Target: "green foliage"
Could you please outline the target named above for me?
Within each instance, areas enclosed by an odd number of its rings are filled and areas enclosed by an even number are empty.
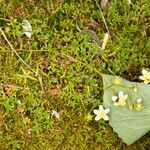
[[[106,108],[110,108],[110,116],[109,123],[113,128],[114,131],[118,133],[119,137],[123,139],[123,141],[129,145],[133,143],[140,138],[150,130],[150,125],[149,127],[150,121],[149,117],[150,113],[150,106],[149,97],[150,85],[147,85],[134,82],[130,82],[124,79],[117,76],[105,75],[103,75],[104,95],[104,99],[103,103]],[[127,94],[128,94],[127,103],[125,106],[115,106],[113,105],[112,96],[113,96],[120,92],[121,91],[122,91]],[[137,102],[138,98],[142,99],[142,102],[138,103]],[[135,87],[137,91],[134,91]],[[118,81],[116,85],[115,82]]]
[[[125,0],[123,2],[111,1],[110,6],[110,10],[108,13],[106,8],[102,9],[110,32],[112,42],[109,41],[105,51],[101,51],[99,47],[86,35],[77,31],[76,22],[82,30],[93,30],[100,39],[100,46],[102,43],[103,36],[106,32],[101,15],[94,1],[90,0],[84,1],[53,0],[49,1],[37,0],[39,1],[18,0],[8,1],[0,0],[0,25],[9,40],[23,60],[42,76],[42,80],[35,76],[27,67],[23,65],[15,54],[10,49],[4,38],[0,34],[0,63],[0,130],[0,149],[82,149],[126,149],[146,148],[149,143],[149,135],[145,136],[130,147],[126,146],[126,144],[122,144],[122,140],[118,138],[107,123],[103,122],[98,123],[91,119],[93,109],[102,103],[103,97],[102,98],[103,88],[100,73],[115,74],[131,80],[138,80],[141,68],[149,66],[150,62],[148,34],[148,17],[146,17],[149,11],[149,1],[137,2],[130,7]],[[32,26],[33,30],[31,39],[29,39],[23,34],[22,23],[24,19],[28,20]],[[60,115],[60,121],[50,114],[52,110],[56,110]],[[88,23],[93,20],[99,23],[99,27],[95,28],[89,26]],[[12,86],[11,90],[9,91],[8,85]],[[19,99],[22,104],[18,104]]]

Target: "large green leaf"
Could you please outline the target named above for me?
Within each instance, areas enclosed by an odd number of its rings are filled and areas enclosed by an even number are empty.
[[[109,123],[112,127],[115,132],[118,133],[119,137],[126,143],[129,145],[133,143],[147,133],[150,129],[150,85],[146,85],[142,83],[130,82],[124,79],[117,76],[107,75],[103,75],[103,80],[104,92],[103,103],[104,107],[109,108],[110,110],[109,119]],[[128,94],[127,105],[123,106],[115,106],[113,105],[112,96],[113,96],[120,92],[118,91],[122,91],[126,94]],[[129,109],[129,105],[128,105],[130,102],[135,103],[138,98],[142,98],[142,102],[143,108],[142,110],[138,111],[135,109]],[[135,92],[134,88],[137,88],[137,91]]]

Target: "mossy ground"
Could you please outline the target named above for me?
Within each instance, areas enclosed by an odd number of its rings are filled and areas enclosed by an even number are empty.
[[[103,8],[103,13],[107,23],[110,33],[112,42],[109,40],[106,50],[102,50],[86,35],[80,33],[77,29],[76,23],[83,30],[93,30],[101,40],[106,32],[107,32],[99,10],[94,0],[76,1],[59,0],[43,1],[26,0],[22,1],[16,0],[9,1],[5,0],[0,0],[0,26],[17,52],[28,65],[42,76],[42,80],[38,77],[24,65],[10,48],[2,35],[0,37],[0,126],[0,150],[15,149],[32,150],[36,149],[51,150],[60,149],[65,150],[89,150],[87,149],[102,150],[142,150],[150,148],[150,135],[149,133],[143,137],[134,144],[130,146],[125,145],[122,141],[112,129],[107,122],[101,121],[98,122],[94,121],[93,109],[103,102],[103,87],[101,77],[99,73],[103,73],[121,76],[132,81],[139,81],[139,76],[141,73],[142,68],[150,68],[150,41],[147,37],[150,35],[149,24],[149,1],[134,1],[132,6],[128,4],[126,0],[120,2],[116,1],[111,1],[110,6],[110,10]],[[22,28],[22,22],[25,18],[31,23],[33,30],[31,39],[27,38],[23,33]],[[61,115],[59,120],[51,116],[51,110],[56,110]],[[92,27],[88,24],[93,20],[99,23],[99,27]],[[22,104],[17,104],[19,99]]]

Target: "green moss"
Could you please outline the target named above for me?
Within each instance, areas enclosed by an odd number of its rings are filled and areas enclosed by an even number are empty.
[[[101,42],[106,30],[100,14],[95,2],[91,0],[83,1],[41,1],[28,1],[26,0],[22,2],[18,0],[10,1],[6,1],[0,0],[0,27],[4,30],[7,37],[23,60],[42,76],[42,82],[31,71],[28,77],[23,71],[30,71],[18,58],[10,48],[1,34],[0,39],[0,58],[1,62],[0,71],[0,130],[0,149],[55,149],[79,149],[83,150],[90,149],[117,149],[142,149],[150,146],[149,139],[149,133],[133,145],[128,146],[122,142],[112,130],[108,123],[103,121],[95,122],[93,116],[92,120],[87,119],[87,115],[93,115],[92,110],[102,103],[103,97],[103,87],[100,73],[115,74],[123,77],[132,81],[137,81],[142,69],[150,66],[149,44],[148,37],[149,32],[148,17],[144,17],[149,13],[148,7],[149,3],[148,0],[142,3],[137,2],[130,7],[125,0],[122,2],[111,1],[109,15],[106,8],[103,11],[112,38],[112,42],[109,41],[106,50],[102,51],[87,35],[79,33],[77,29],[76,22],[82,30],[93,30],[98,36]],[[33,28],[32,39],[28,39],[23,33],[22,28],[22,22],[25,18],[29,20]],[[94,19],[99,23],[99,27],[95,28],[88,26],[88,22]],[[60,113],[60,121],[51,115],[53,109]],[[21,100],[22,104],[18,104],[18,100]],[[20,112],[22,108],[24,112]],[[10,87],[5,85],[12,85]],[[3,20],[7,19],[11,21]]]

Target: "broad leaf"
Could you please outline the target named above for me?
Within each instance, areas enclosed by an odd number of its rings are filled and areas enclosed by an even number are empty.
[[[122,78],[115,76],[107,75],[103,75],[103,81],[104,91],[103,104],[105,108],[109,108],[110,110],[109,119],[109,123],[112,127],[115,132],[118,133],[119,137],[126,143],[129,145],[133,143],[147,133],[150,129],[150,85],[146,85],[142,83],[130,82]],[[113,105],[112,96],[113,96],[117,95],[120,91],[122,91],[126,94],[128,94],[127,104],[124,106],[115,106]],[[138,99],[141,98],[142,100],[143,109],[139,111],[133,108],[131,109],[129,108],[129,104],[137,103],[136,102],[137,98]]]

